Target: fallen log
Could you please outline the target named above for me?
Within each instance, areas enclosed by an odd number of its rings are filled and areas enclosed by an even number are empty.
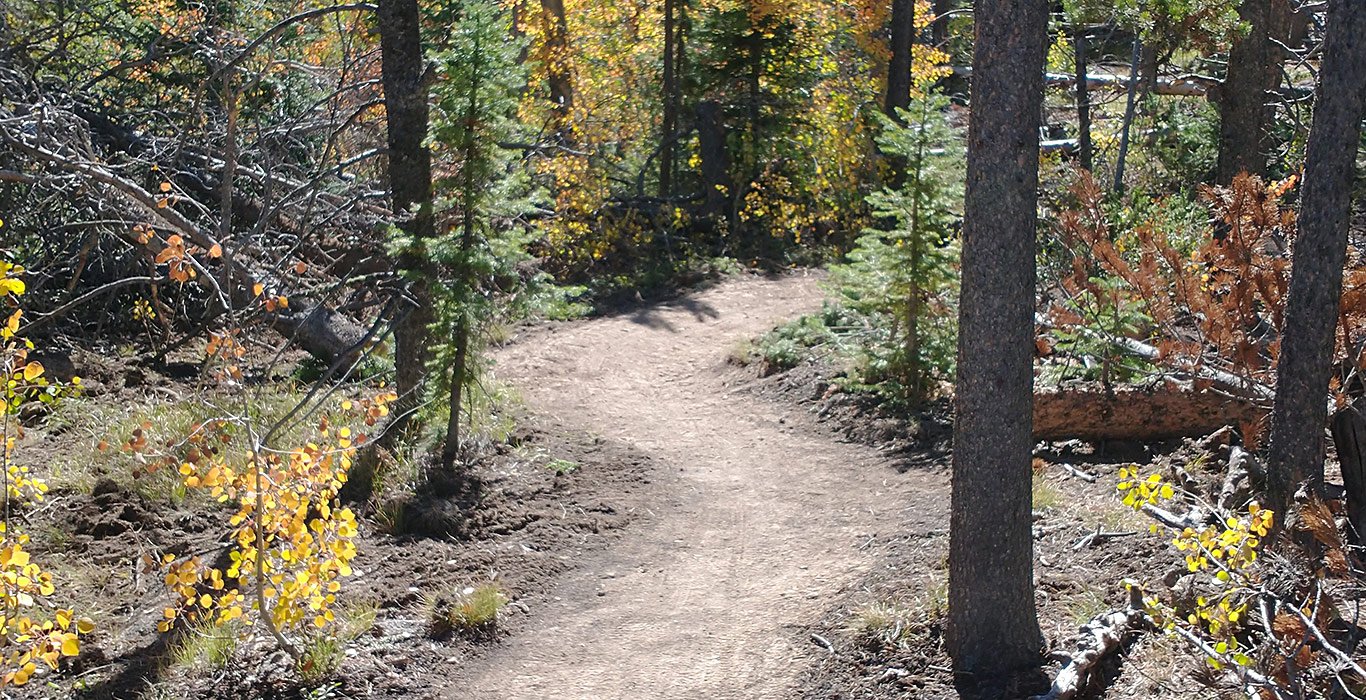
[[[1227,426],[1237,426],[1249,421],[1261,420],[1266,411],[1254,403],[1212,390],[1199,390],[1188,386],[1165,384],[1154,387],[1125,386],[1108,388],[1088,383],[1079,387],[1041,388],[1034,393],[1034,422],[1033,435],[1035,440],[1062,440],[1066,439],[1154,441],[1173,438],[1202,436]]]
[[[1080,629],[1076,652],[1072,654],[1071,659],[1058,673],[1048,693],[1035,696],[1030,700],[1070,700],[1075,697],[1084,689],[1092,670],[1104,657],[1117,650],[1128,635],[1146,621],[1138,586],[1130,586],[1130,602],[1126,609],[1108,612],[1096,616]]]
[[[1151,89],[1154,94],[1170,96],[1195,97],[1203,97],[1208,93],[1211,87],[1219,84],[1218,80],[1202,76],[1185,76],[1178,78],[1164,78],[1156,80]],[[1088,74],[1085,79],[1089,90],[1101,90],[1122,91],[1127,90],[1131,80],[1129,76],[1112,74]],[[1075,76],[1061,73],[1045,73],[1045,85],[1049,87],[1072,88],[1077,82]],[[972,71],[971,67],[965,66],[953,67],[954,75],[970,78]]]
[[[1222,87],[1222,81],[1207,76],[1188,75],[1172,78],[1159,78],[1150,85],[1150,92],[1157,95],[1181,97],[1213,97]],[[1086,75],[1086,83],[1089,90],[1121,92],[1127,90],[1132,80],[1128,75],[1101,73]],[[1077,81],[1075,75],[1049,72],[1044,74],[1045,85],[1049,87],[1073,89]],[[1291,85],[1279,88],[1278,93],[1287,98],[1300,99],[1312,94],[1312,87]],[[971,78],[972,69],[968,66],[957,66],[952,68],[954,75],[965,78]]]

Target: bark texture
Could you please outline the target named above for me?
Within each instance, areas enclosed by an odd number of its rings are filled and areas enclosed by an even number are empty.
[[[1151,388],[1133,387],[1114,387],[1110,390],[1094,385],[1082,388],[1044,389],[1034,393],[1033,414],[1033,435],[1035,440],[1062,440],[1066,439],[1151,441],[1206,435],[1226,426],[1236,426],[1265,417],[1265,411],[1251,402],[1231,397],[1224,392],[1169,386]]]
[[[957,677],[968,687],[990,688],[1015,672],[1038,666],[1043,643],[1035,608],[1032,577],[1031,490],[1032,365],[1039,133],[1049,6],[1045,0],[981,0],[975,4],[975,36],[963,240],[958,373],[954,432],[947,643]]]
[[[1351,405],[1336,413],[1332,420],[1331,430],[1343,478],[1348,517],[1354,542],[1360,544],[1366,540],[1366,419],[1361,408],[1366,408],[1366,403],[1359,399]]]
[[[1273,41],[1280,16],[1289,17],[1285,0],[1243,0],[1238,10],[1240,19],[1249,26],[1248,32],[1233,43],[1228,59],[1228,70],[1217,100],[1221,115],[1219,150],[1216,179],[1219,184],[1228,185],[1240,171],[1261,175],[1266,171],[1265,138],[1275,112],[1269,99],[1280,83],[1281,50]]]
[[[662,124],[659,163],[660,168],[658,193],[661,198],[667,198],[672,195],[673,185],[675,142],[676,137],[680,97],[676,75],[677,32],[676,27],[675,6],[676,0],[664,0],[663,29],[664,33],[662,86],[663,96]]]
[[[1332,369],[1336,322],[1341,298],[1355,162],[1363,115],[1366,110],[1366,0],[1331,0],[1320,78],[1306,156],[1297,235],[1293,245],[1293,264],[1277,377],[1268,462],[1268,494],[1271,507],[1281,514],[1299,483],[1323,481],[1323,427],[1327,421],[1327,391]]]
[[[705,198],[699,213],[705,217],[729,216],[732,187],[730,175],[731,164],[726,146],[726,131],[720,104],[711,100],[703,100],[696,105],[696,119],[701,172]]]
[[[898,118],[895,110],[909,107],[911,88],[912,45],[914,36],[914,10],[915,0],[892,0],[890,24],[889,58],[886,93],[884,99],[884,112],[894,119]]]
[[[949,13],[953,11],[957,4],[956,0],[933,0],[933,11],[935,16],[931,26],[932,41],[936,47],[943,48],[948,38],[948,31]]]
[[[425,370],[431,304],[427,284],[425,257],[420,249],[422,242],[434,237],[431,164],[430,154],[424,143],[428,133],[429,113],[420,27],[420,16],[417,0],[381,0],[376,8],[382,51],[381,76],[385,98],[387,126],[388,166],[393,208],[401,229],[414,241],[414,245],[398,256],[395,267],[408,278],[409,305],[395,324],[396,358],[396,384],[400,397],[395,413],[398,422],[414,406]]]
[[[541,0],[541,4],[546,46],[549,56],[547,65],[548,85],[551,100],[556,110],[560,139],[570,142],[571,118],[574,97],[568,61],[568,29],[563,0]]]

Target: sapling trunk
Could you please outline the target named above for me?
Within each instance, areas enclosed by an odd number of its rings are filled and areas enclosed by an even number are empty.
[[[1114,191],[1122,196],[1124,190],[1124,176],[1126,159],[1129,147],[1131,126],[1135,115],[1142,43],[1136,35],[1133,45],[1130,80],[1128,88],[1126,106],[1120,138],[1119,151],[1117,157],[1114,184]]]
[[[453,471],[460,448],[460,412],[463,400],[463,390],[468,374],[471,335],[470,312],[467,306],[472,303],[475,289],[474,270],[471,259],[477,238],[476,217],[479,204],[477,175],[484,155],[480,152],[475,127],[479,114],[479,97],[482,86],[482,63],[472,70],[465,115],[466,125],[461,146],[462,159],[461,186],[461,232],[456,283],[462,292],[455,331],[455,355],[451,370],[447,432],[441,455],[441,467],[448,472]],[[480,60],[484,54],[477,42],[473,52],[476,60]]]
[[[266,535],[263,521],[265,510],[262,467],[259,448],[253,450],[251,458],[255,493],[255,511],[253,519],[253,531],[256,553],[254,567],[256,582],[255,592],[258,608],[259,620],[281,648],[296,662],[303,662],[303,655],[283,634],[274,623],[265,593],[266,579],[264,562],[267,549]]]
[[[1076,88],[1076,102],[1078,118],[1078,133],[1079,161],[1082,167],[1089,171],[1093,169],[1093,149],[1091,135],[1089,87],[1087,76],[1087,45],[1088,41],[1086,26],[1076,28],[1074,36]]]

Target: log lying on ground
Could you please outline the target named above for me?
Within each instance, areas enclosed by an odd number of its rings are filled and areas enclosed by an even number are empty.
[[[1130,602],[1128,608],[1097,615],[1081,628],[1076,650],[1068,664],[1059,671],[1049,692],[1042,695],[1035,696],[1030,700],[1071,700],[1083,690],[1092,670],[1104,657],[1118,649],[1127,635],[1143,624],[1145,619],[1138,586],[1130,588]]]
[[[1152,87],[1152,92],[1159,95],[1193,97],[1201,97],[1206,95],[1211,87],[1219,84],[1218,80],[1201,76],[1188,76],[1179,78],[1164,78],[1156,80]],[[1095,90],[1123,91],[1128,89],[1131,78],[1125,75],[1105,74],[1088,74],[1086,78],[1088,89]],[[1076,84],[1076,76],[1060,73],[1045,73],[1045,84],[1050,87],[1070,88]],[[971,77],[972,68],[967,66],[953,67],[954,74],[963,77]]]
[[[256,298],[255,286],[259,280],[269,280],[271,276],[260,272],[220,243],[213,233],[202,228],[172,208],[158,205],[156,196],[136,183],[117,174],[99,163],[84,160],[28,143],[8,132],[2,132],[0,141],[37,160],[58,169],[84,177],[93,184],[104,186],[155,221],[160,229],[173,231],[203,250],[218,249],[231,271],[232,288],[223,289],[215,276],[190,256],[186,261],[197,268],[198,275],[225,310],[240,307]],[[312,354],[329,362],[342,358],[353,361],[360,355],[356,344],[366,333],[356,322],[321,305],[296,304],[291,308],[272,314],[275,325],[291,342]]]
[[[1157,95],[1181,97],[1209,97],[1215,99],[1212,95],[1222,88],[1222,81],[1206,76],[1190,75],[1173,78],[1159,78],[1152,83],[1150,92]],[[1125,74],[1087,74],[1086,79],[1088,90],[1119,92],[1127,90],[1132,78]],[[1076,76],[1069,74],[1049,72],[1044,75],[1046,87],[1073,89],[1076,83]],[[1287,98],[1302,98],[1312,94],[1312,87],[1291,85],[1280,88],[1277,92]],[[970,78],[972,70],[969,66],[957,66],[952,69],[956,76]]]
[[[1265,410],[1249,401],[1238,399],[1216,391],[1169,384],[1150,388],[1129,386],[1106,388],[1098,385],[1085,385],[1075,388],[1043,388],[1034,393],[1034,439],[1039,440],[1073,439],[1096,440],[1114,439],[1148,441],[1205,435],[1226,426],[1234,426],[1263,418]]]

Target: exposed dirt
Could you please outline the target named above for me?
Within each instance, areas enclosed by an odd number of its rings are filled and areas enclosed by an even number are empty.
[[[700,698],[733,699],[956,697],[940,640],[947,545],[947,422],[944,407],[912,420],[878,415],[864,398],[833,391],[823,368],[807,365],[769,378],[732,362],[742,344],[782,321],[818,308],[822,297],[815,275],[797,273],[778,278],[741,277],[675,300],[603,318],[529,329],[496,353],[498,378],[515,386],[526,400],[522,427],[511,443],[484,455],[466,482],[428,487],[397,511],[368,514],[347,601],[371,601],[379,606],[375,627],[352,643],[336,683],[311,691],[298,687],[284,657],[260,642],[228,669],[193,672],[166,666],[168,642],[152,630],[168,595],[156,576],[139,572],[142,553],[214,551],[224,515],[205,503],[173,503],[147,496],[121,475],[106,475],[86,490],[64,490],[28,517],[36,551],[78,595],[73,605],[94,615],[99,627],[57,686],[30,685],[20,696],[69,695],[106,698],[247,697],[522,699]],[[1041,470],[1044,503],[1036,503],[1036,572],[1041,621],[1052,646],[1068,646],[1078,623],[1122,600],[1121,578],[1158,582],[1173,561],[1114,496],[1112,474],[1118,464],[1172,459],[1142,446],[1097,453],[1088,446],[1068,445],[1040,452],[1048,463],[1069,462],[1100,477],[1090,484],[1053,465]],[[428,634],[421,600],[492,579],[512,599],[493,634],[435,639]],[[1199,667],[1177,677],[1160,668],[1188,657],[1145,637],[1145,660],[1114,661],[1109,697],[1174,697],[1174,682],[1200,698]],[[121,362],[98,378],[108,401],[128,401],[145,385],[170,398],[186,390],[177,380]],[[35,465],[99,434],[39,417],[20,449]],[[895,606],[906,624],[858,628],[868,605]],[[1135,532],[1078,548],[1078,539],[1098,529]]]
[[[837,442],[802,409],[763,401],[744,389],[750,374],[726,362],[733,348],[783,320],[818,308],[821,297],[815,278],[801,273],[779,278],[747,278],[637,312],[534,332],[501,353],[498,374],[521,388],[532,411],[637,448],[662,467],[652,489],[660,496],[654,516],[610,547],[589,555],[552,590],[553,606],[536,614],[528,627],[473,664],[455,670],[446,698],[700,698],[756,700],[799,697],[806,668],[828,652],[812,640],[808,628],[876,567],[879,540],[907,530],[929,536],[947,521],[947,483],[942,474],[923,470],[896,471],[887,457],[872,448]]]
[[[375,627],[351,644],[339,677],[328,681],[318,696],[299,686],[287,659],[261,640],[243,647],[228,668],[188,669],[168,665],[175,638],[156,634],[154,626],[170,597],[157,572],[144,572],[139,558],[145,553],[218,553],[227,513],[210,502],[192,500],[177,504],[139,493],[127,474],[97,480],[89,492],[62,489],[52,493],[44,506],[27,515],[27,531],[34,533],[35,558],[56,572],[64,601],[95,619],[98,629],[84,640],[82,654],[53,684],[35,683],[15,691],[19,697],[157,698],[434,697],[449,684],[447,671],[499,636],[517,633],[531,612],[548,605],[542,595],[557,576],[594,551],[609,545],[628,524],[647,517],[647,496],[657,467],[637,449],[569,429],[552,418],[528,416],[511,443],[480,459],[462,493],[425,494],[408,505],[398,526],[383,527],[373,513],[363,522],[355,575],[345,583],[343,605],[365,602],[379,606]],[[510,600],[493,635],[432,639],[421,601],[493,580]],[[31,428],[17,453],[33,464],[56,459],[63,449],[90,449],[79,426],[58,431],[42,424]],[[555,458],[576,466],[564,474],[548,467]]]

